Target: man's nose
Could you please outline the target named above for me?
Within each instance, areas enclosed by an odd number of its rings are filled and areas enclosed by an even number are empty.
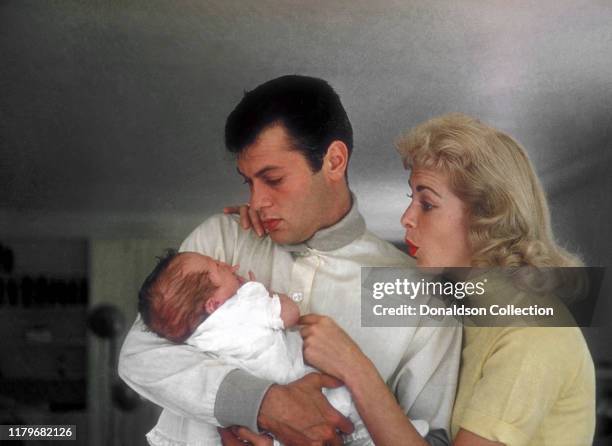
[[[257,211],[259,211],[263,208],[271,205],[271,200],[265,188],[261,185],[253,184],[251,189],[250,202],[250,206]]]
[[[416,214],[411,203],[405,211],[402,216],[400,220],[401,225],[406,228],[409,229],[414,229],[416,226]]]

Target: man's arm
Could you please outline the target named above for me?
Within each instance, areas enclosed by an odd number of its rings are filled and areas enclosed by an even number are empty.
[[[125,339],[119,358],[119,374],[124,381],[140,394],[157,404],[177,414],[203,422],[219,425],[241,424],[256,430],[256,418],[259,405],[271,382],[259,379],[187,345],[175,345],[147,330],[138,317]],[[233,262],[236,242],[240,229],[237,223],[227,216],[216,216],[207,220],[190,234],[181,246],[180,251],[193,251],[207,254],[224,261]],[[230,403],[235,400],[243,402],[241,406],[242,410],[238,410]]]
[[[258,431],[258,416],[262,417],[261,426],[277,434],[279,438],[295,438],[294,445],[311,444],[311,439],[326,438],[321,435],[322,426],[335,434],[335,428],[349,429],[343,416],[338,422],[336,414],[328,419],[334,410],[326,401],[321,401],[320,386],[312,385],[311,378],[305,377],[286,386],[275,386],[275,391],[267,392],[272,383],[255,377],[246,372],[227,365],[190,346],[173,344],[166,340],[144,330],[144,325],[138,317],[125,339],[119,358],[119,374],[124,381],[139,393],[156,404],[182,416],[220,426],[239,425],[246,426],[254,432]],[[236,243],[242,229],[229,216],[217,216],[209,219],[191,233],[181,246],[180,251],[200,252],[229,263],[238,263],[235,257]],[[285,411],[290,407],[295,409],[290,414]],[[308,436],[301,434],[301,430],[308,432]]]
[[[215,425],[226,425],[239,423],[256,429],[256,414],[260,403],[271,382],[258,379],[207,355],[190,346],[173,344],[144,329],[144,325],[138,317],[125,339],[120,355],[118,368],[120,377],[136,391],[156,404],[182,416]],[[235,410],[223,402],[235,397],[236,385],[239,381],[242,398],[241,410]],[[219,392],[221,398],[217,402]]]

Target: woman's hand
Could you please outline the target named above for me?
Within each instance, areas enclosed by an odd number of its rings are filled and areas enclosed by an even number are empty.
[[[224,207],[223,212],[226,214],[240,214],[240,223],[243,229],[247,229],[252,228],[259,237],[265,236],[265,231],[263,225],[259,216],[258,212],[252,208],[247,204],[243,204],[241,205]]]
[[[343,381],[350,391],[355,405],[375,444],[398,445],[427,446],[426,442],[415,429],[371,361],[363,353],[352,339],[329,317],[311,314],[300,318],[299,323],[303,325],[300,331],[304,341],[304,356],[306,361],[318,369]]]
[[[352,375],[350,370],[357,370],[369,361],[357,345],[344,330],[337,325],[334,320],[328,317],[314,314],[310,314],[301,317],[298,322],[301,326],[300,333],[304,341],[303,345],[304,359],[312,366],[324,372],[337,378],[346,383],[346,377]]]

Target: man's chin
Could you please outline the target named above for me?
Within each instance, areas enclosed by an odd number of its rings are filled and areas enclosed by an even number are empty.
[[[268,236],[277,244],[282,245],[293,245],[303,243],[301,242],[305,241],[298,237],[293,234],[289,234],[285,231],[279,230],[268,232]]]
[[[300,242],[295,242],[292,237],[288,236],[285,234],[279,233],[279,231],[275,231],[268,234],[272,241],[273,241],[277,244],[284,245],[289,245],[298,243]]]

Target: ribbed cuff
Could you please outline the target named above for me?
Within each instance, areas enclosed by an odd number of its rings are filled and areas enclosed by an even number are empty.
[[[262,400],[270,386],[274,384],[274,382],[258,378],[240,369],[237,369],[230,372],[221,383],[217,393],[214,409],[214,414],[219,423],[225,427],[236,425],[244,426],[255,432],[259,432],[257,424],[257,418]]]
[[[448,435],[444,429],[436,429],[428,432],[428,434],[424,437],[430,446],[446,446],[450,445],[450,441]]]

